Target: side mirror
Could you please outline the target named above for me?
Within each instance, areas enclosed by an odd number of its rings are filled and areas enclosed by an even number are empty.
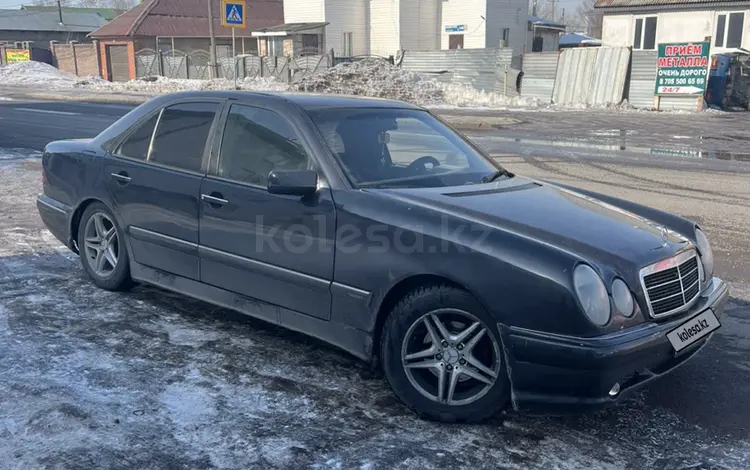
[[[318,182],[318,176],[316,172],[312,170],[300,170],[282,171],[271,171],[268,176],[267,191],[272,194],[288,195],[305,196],[314,194],[317,190]]]

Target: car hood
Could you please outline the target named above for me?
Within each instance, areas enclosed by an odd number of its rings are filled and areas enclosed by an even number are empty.
[[[517,176],[490,184],[442,188],[406,189],[387,189],[379,190],[404,201],[429,207],[475,223],[482,223],[538,240],[585,257],[607,262],[610,257],[615,257],[631,266],[635,264],[644,265],[665,258],[685,247],[689,241],[680,234],[646,218],[599,200],[553,185]]]

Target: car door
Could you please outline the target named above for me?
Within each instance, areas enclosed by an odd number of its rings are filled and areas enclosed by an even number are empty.
[[[311,168],[310,151],[292,122],[273,110],[241,104],[232,104],[225,117],[215,166],[202,183],[201,194],[203,199],[200,226],[201,281],[206,283],[292,310],[329,320],[331,300],[330,287],[333,278],[335,225],[335,211],[330,190],[323,180],[317,195],[305,197],[272,194],[267,191],[267,175],[273,170],[302,170]]]
[[[174,102],[133,126],[113,152],[113,158],[105,166],[105,180],[123,229],[128,234],[133,258],[138,263],[178,275],[199,280],[200,265],[198,257],[200,194],[200,186],[205,173],[211,131],[222,104],[221,100],[199,100],[186,102]]]

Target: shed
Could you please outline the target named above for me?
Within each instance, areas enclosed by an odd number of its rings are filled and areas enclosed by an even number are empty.
[[[208,78],[209,47],[210,41],[207,0],[146,0],[90,34],[91,38],[98,39],[101,58],[102,76],[110,81],[125,81],[142,76],[161,74],[178,78]],[[246,0],[246,28],[236,28],[237,53],[257,53],[257,39],[252,38],[252,32],[283,23],[283,0]],[[220,65],[219,76],[227,76],[233,70],[231,29],[222,27],[221,20],[221,0],[212,0],[213,22]]]
[[[561,34],[565,33],[567,26],[559,22],[532,15],[528,15],[528,35],[526,51],[533,52],[546,52],[557,51],[559,46],[559,39]]]

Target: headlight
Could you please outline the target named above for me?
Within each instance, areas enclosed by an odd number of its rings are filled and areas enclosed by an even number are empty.
[[[703,266],[704,276],[703,280],[711,278],[713,276],[714,264],[713,254],[708,239],[702,230],[696,228],[696,238],[697,246]]]
[[[612,285],[612,296],[615,306],[621,314],[627,317],[631,317],[634,312],[634,303],[632,295],[626,283],[620,279],[615,279]]]
[[[581,264],[574,269],[574,286],[580,302],[584,311],[589,318],[595,325],[604,326],[609,322],[610,316],[610,303],[608,294],[604,283],[600,277],[590,266]]]

